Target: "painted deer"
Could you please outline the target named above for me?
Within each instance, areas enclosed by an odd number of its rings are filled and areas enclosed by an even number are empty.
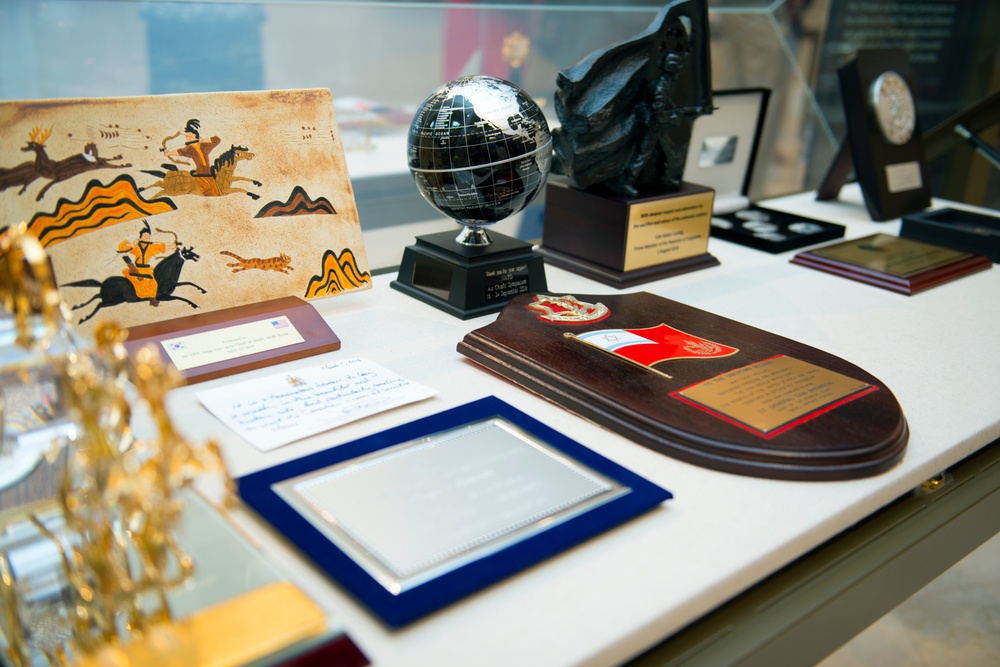
[[[81,174],[99,169],[111,168],[118,169],[131,167],[131,163],[119,164],[112,163],[123,158],[120,154],[111,158],[100,158],[97,147],[92,141],[87,143],[82,152],[57,161],[48,157],[44,144],[53,131],[51,127],[46,130],[36,127],[29,134],[29,141],[21,150],[25,152],[34,151],[36,160],[22,163],[13,168],[5,169],[0,166],[0,191],[20,185],[19,195],[24,193],[29,185],[38,178],[44,178],[50,180],[36,195],[35,200],[40,201],[52,185]]]

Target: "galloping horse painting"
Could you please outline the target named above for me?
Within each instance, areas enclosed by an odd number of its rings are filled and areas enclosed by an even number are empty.
[[[199,176],[189,171],[179,169],[175,164],[165,163],[161,165],[162,170],[141,170],[145,173],[161,179],[141,189],[146,190],[160,188],[152,196],[156,197],[163,196],[188,195],[223,196],[236,193],[242,193],[255,200],[260,196],[243,188],[235,187],[233,183],[239,181],[251,183],[258,188],[263,184],[259,181],[234,174],[239,162],[253,159],[254,155],[246,147],[233,145],[215,160],[209,177],[213,179],[215,187],[207,192],[197,186]]]
[[[49,253],[63,300],[73,307],[75,327],[86,335],[103,319],[112,319],[125,328],[189,315],[291,296],[309,300],[372,287],[355,201],[329,89],[207,93],[108,98],[0,102],[0,234],[6,225],[23,220]],[[246,258],[285,258],[295,270],[233,271],[229,254]]]
[[[180,301],[194,308],[199,308],[196,303],[182,296],[175,295],[173,291],[182,286],[191,286],[203,294],[207,293],[205,289],[190,281],[180,281],[180,274],[185,261],[198,261],[201,257],[190,247],[184,247],[178,243],[176,234],[174,234],[173,252],[153,267],[149,276],[135,275],[145,278],[153,288],[150,296],[138,294],[141,288],[137,288],[136,280],[123,276],[111,276],[103,280],[87,279],[65,283],[62,287],[98,288],[99,292],[88,300],[73,306],[72,310],[80,310],[97,300],[97,305],[91,312],[79,320],[80,324],[87,322],[101,309],[128,303],[146,302],[157,307],[162,301]],[[158,233],[166,230],[157,229]]]

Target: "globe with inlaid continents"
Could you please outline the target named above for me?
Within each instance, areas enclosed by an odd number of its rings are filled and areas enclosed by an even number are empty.
[[[484,228],[523,210],[541,190],[551,167],[552,147],[548,124],[539,106],[520,88],[506,80],[484,75],[460,77],[435,90],[420,106],[409,128],[407,151],[409,168],[421,194],[434,208],[463,225],[463,230],[456,239],[460,244],[475,246],[489,245],[491,241]]]

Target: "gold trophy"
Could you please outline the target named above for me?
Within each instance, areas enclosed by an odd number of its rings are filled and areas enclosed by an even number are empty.
[[[183,619],[173,609],[191,587],[198,593],[195,560],[180,540],[181,533],[213,536],[211,550],[223,552],[229,568],[253,558],[253,551],[217,511],[235,499],[234,487],[215,442],[196,447],[176,431],[164,405],[167,393],[182,383],[153,349],[142,348],[130,358],[125,347],[126,332],[107,322],[97,326],[92,347],[85,350],[72,330],[44,251],[22,225],[7,230],[0,238],[0,299],[9,339],[2,368],[6,393],[9,378],[19,378],[26,387],[43,377],[52,383],[62,419],[71,426],[50,442],[57,479],[49,499],[18,507],[0,507],[0,628],[7,662],[17,667],[44,665],[134,665],[241,664],[327,630],[325,614],[288,582],[259,580],[279,578],[271,570],[255,577],[253,590],[193,596],[210,607],[188,601]],[[140,407],[147,423],[143,438],[133,436],[132,419]],[[216,499],[201,495],[208,482],[215,482]],[[25,447],[19,438],[4,439],[12,451]],[[11,403],[6,402],[5,431]],[[243,570],[234,577],[245,583]],[[227,531],[237,539],[224,540]]]

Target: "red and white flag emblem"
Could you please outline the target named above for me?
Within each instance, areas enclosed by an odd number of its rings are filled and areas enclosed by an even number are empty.
[[[648,367],[663,361],[696,358],[714,358],[728,356],[738,352],[738,348],[725,345],[683,332],[664,324],[642,329],[607,329],[581,333],[576,336],[579,340],[602,349],[633,362]]]

